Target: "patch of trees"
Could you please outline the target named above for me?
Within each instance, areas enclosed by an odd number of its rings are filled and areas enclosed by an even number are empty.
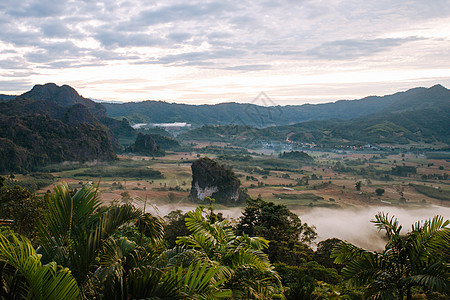
[[[24,233],[37,237],[33,242],[40,247],[36,251],[30,241],[10,228],[0,228],[1,296],[7,299],[27,298],[42,299],[303,299],[367,299],[371,297],[400,298],[423,294],[440,300],[449,296],[448,272],[446,262],[450,237],[449,221],[438,216],[423,223],[416,223],[408,234],[403,234],[397,220],[381,213],[376,216],[375,225],[386,233],[387,242],[385,250],[379,253],[365,250],[337,239],[329,239],[318,243],[316,252],[310,248],[316,236],[314,228],[304,223],[284,205],[278,205],[258,199],[248,201],[241,218],[235,223],[224,219],[211,205],[207,208],[201,207],[186,213],[175,211],[163,218],[147,213],[135,207],[129,202],[102,206],[96,186],[85,186],[76,192],[65,185],[61,185],[40,204],[40,216]],[[0,201],[4,195],[14,195],[6,199],[27,199],[30,195],[19,189],[4,193],[0,187]],[[21,220],[20,215],[13,215],[14,220]],[[13,206],[13,210],[23,210],[20,206]]]
[[[313,161],[313,158],[309,155],[306,153],[302,151],[296,151],[284,152],[283,150],[283,152],[279,154],[279,158],[288,159],[290,159],[302,161],[309,161],[307,162]]]
[[[450,196],[448,192],[444,190],[444,192],[441,188],[437,188],[423,185],[412,184],[408,184],[413,187],[414,187],[414,189],[420,193],[432,198],[433,198],[446,201],[450,201]]]
[[[136,139],[135,143],[129,146],[125,149],[125,151],[148,156],[163,156],[165,155],[165,151],[158,145],[152,135],[147,134],[143,134],[139,132]],[[164,137],[160,136],[162,140],[162,138]]]
[[[443,173],[445,174],[425,174],[421,175],[421,179],[424,180],[428,180],[432,179],[437,180],[449,180],[449,174],[447,173]]]
[[[379,212],[373,222],[379,231],[385,232],[387,241],[385,248],[382,252],[375,252],[362,249],[346,242],[340,243],[334,250],[332,255],[337,263],[346,263],[341,274],[354,286],[365,287],[365,297],[384,299],[412,299],[412,294],[421,291],[428,293],[435,291],[448,295],[450,291],[448,276],[448,251],[450,243],[450,228],[448,228],[450,221],[438,216],[424,222],[418,222],[412,225],[411,231],[405,234],[401,233],[402,227],[395,218]]]
[[[394,166],[396,167],[392,167],[391,174],[393,175],[405,177],[411,174],[416,174],[417,172],[417,168],[413,166]]]

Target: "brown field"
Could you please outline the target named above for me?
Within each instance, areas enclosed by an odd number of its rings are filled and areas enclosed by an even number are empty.
[[[297,165],[293,163],[291,168],[280,170],[270,169],[266,176],[250,170],[258,165],[261,170],[268,167],[263,164],[267,158],[273,160],[277,156],[253,156],[253,161],[244,163],[237,161],[222,161],[235,171],[244,187],[252,198],[260,197],[267,201],[284,204],[293,209],[303,207],[307,208],[318,207],[342,208],[386,205],[406,207],[420,207],[434,205],[450,207],[450,202],[432,198],[418,192],[410,183],[430,186],[442,190],[442,193],[450,193],[450,181],[432,179],[422,180],[420,176],[432,174],[444,175],[449,173],[450,162],[436,159],[428,160],[423,156],[417,156],[413,154],[402,154],[389,155],[381,158],[379,154],[358,153],[344,154],[325,152],[313,152],[314,164],[308,165]],[[102,201],[109,204],[113,201],[127,201],[132,200],[139,205],[195,206],[188,197],[191,184],[191,162],[197,158],[197,152],[184,152],[182,153],[171,153],[163,157],[127,156],[123,155],[119,156],[120,161],[129,161],[161,172],[164,178],[160,179],[140,178],[103,178],[73,177],[75,170],[52,172],[57,180],[52,186],[42,188],[39,192],[44,193],[60,182],[65,182],[76,189],[88,182],[99,183]],[[378,170],[389,170],[396,165],[417,167],[417,173],[407,177],[392,176],[392,181],[386,181],[350,173],[339,173],[332,169],[333,164],[338,161],[351,165],[356,171],[370,166]],[[297,186],[297,180],[314,174],[319,179],[310,179],[308,185]],[[382,196],[377,196],[375,192],[378,187],[385,190]],[[358,181],[362,182],[361,190],[357,191],[354,184]],[[201,156],[215,157],[215,155],[201,154]],[[358,165],[357,160],[364,162]]]

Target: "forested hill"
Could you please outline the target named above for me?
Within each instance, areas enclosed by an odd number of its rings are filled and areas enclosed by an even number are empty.
[[[102,118],[102,109],[92,105],[91,110],[86,105],[92,104],[87,101],[76,101],[84,99],[69,87],[59,87],[52,84],[40,86],[12,100],[0,101],[0,172],[13,171],[28,171],[40,166],[50,163],[57,163],[65,161],[77,161],[110,160],[116,158],[113,149],[114,138],[107,127],[101,123],[94,114]],[[111,119],[105,115],[103,108],[103,119]]]
[[[438,85],[428,89],[416,89],[403,93],[409,97],[400,97],[386,105],[377,112],[347,120],[336,119],[304,122],[291,125],[275,126],[259,129],[246,126],[203,126],[180,135],[180,139],[191,140],[217,140],[231,142],[238,144],[248,144],[253,141],[288,140],[300,143],[314,143],[320,145],[333,146],[363,144],[384,144],[439,143],[450,144],[450,90]]]
[[[30,99],[38,102],[37,106],[43,101],[52,102],[62,107],[70,107],[76,104],[80,104],[86,107],[93,116],[100,122],[107,127],[108,127],[112,134],[113,142],[117,143],[117,138],[135,136],[136,134],[127,121],[114,119],[107,116],[105,107],[101,104],[83,97],[73,88],[67,85],[58,86],[53,83],[48,83],[44,85],[36,85],[29,91],[17,97],[19,99]]]
[[[115,118],[120,118],[124,117],[133,122],[137,123],[188,122],[195,126],[210,125],[242,124],[260,127],[295,124],[309,121],[337,119],[347,120],[365,116],[379,112],[389,112],[427,108],[437,105],[442,102],[448,102],[450,98],[450,91],[440,85],[429,88],[416,88],[386,96],[372,96],[357,100],[343,100],[331,103],[312,105],[313,104],[264,107],[252,104],[224,103],[213,105],[193,105],[170,103],[159,101],[150,101],[116,104],[104,103],[108,115]],[[263,122],[260,121],[259,114],[263,114]]]
[[[419,93],[412,94],[407,98],[399,99],[385,107],[380,111],[366,116],[344,121],[331,120],[326,122],[310,122],[277,128],[277,131],[290,135],[290,140],[300,142],[304,141],[324,143],[324,142],[341,144],[345,141],[376,144],[385,143],[397,144],[420,143],[432,143],[436,142],[450,144],[450,91],[439,84]]]

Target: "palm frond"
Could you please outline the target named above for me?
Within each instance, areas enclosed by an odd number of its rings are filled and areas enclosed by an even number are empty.
[[[6,263],[17,271],[12,276],[18,276],[18,273],[22,275],[28,284],[29,293],[36,299],[80,299],[80,291],[75,280],[70,271],[66,268],[60,268],[55,262],[45,265],[41,265],[41,256],[36,253],[29,240],[11,233],[6,236],[0,232],[0,261]]]

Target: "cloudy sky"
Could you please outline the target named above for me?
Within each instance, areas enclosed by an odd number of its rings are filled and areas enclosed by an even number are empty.
[[[153,99],[190,103],[214,103],[226,101],[249,102],[263,90],[277,104],[295,104],[324,102],[341,99],[352,99],[370,95],[382,95],[418,86],[428,87],[438,83],[450,88],[450,0],[358,0],[350,1],[328,0],[293,0],[267,1],[227,0],[206,1],[82,0],[0,0],[0,93],[17,94],[27,91],[35,84],[54,82],[59,85],[69,84],[84,96],[98,99],[127,101]]]

